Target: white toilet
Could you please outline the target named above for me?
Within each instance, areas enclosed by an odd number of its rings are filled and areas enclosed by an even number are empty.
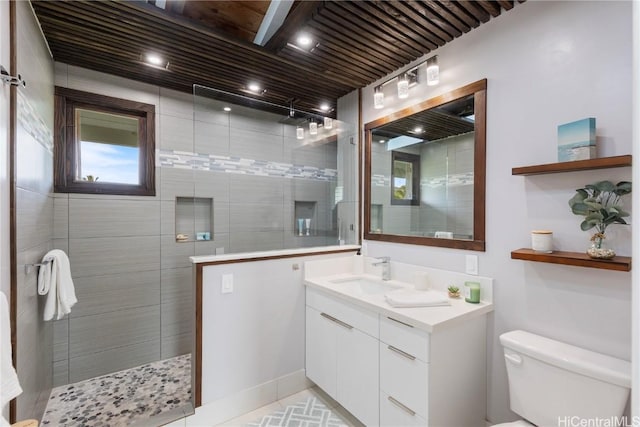
[[[631,364],[626,361],[580,348],[523,331],[516,330],[501,335],[500,340],[503,347],[508,376],[510,395],[510,408],[526,420],[512,423],[499,424],[498,426],[527,426],[536,425],[542,427],[580,425],[572,424],[571,417],[582,419],[609,419],[623,414],[629,396],[631,385]]]

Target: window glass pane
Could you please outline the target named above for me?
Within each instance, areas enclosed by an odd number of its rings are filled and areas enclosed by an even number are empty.
[[[413,187],[412,177],[413,179],[413,167],[412,163],[403,161],[395,160],[394,163],[394,169],[393,173],[394,179],[394,190],[393,194],[395,199],[407,200],[411,200],[413,197],[412,191]]]
[[[140,185],[139,170],[139,151],[138,118],[128,116],[81,109],[76,109],[76,128],[78,133],[77,138],[78,143],[76,147],[77,159],[76,181],[130,184]]]

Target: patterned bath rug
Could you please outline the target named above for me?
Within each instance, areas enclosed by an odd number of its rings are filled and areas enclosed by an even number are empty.
[[[247,424],[247,427],[265,427],[269,426],[290,427],[341,427],[350,425],[337,414],[327,407],[315,397],[311,397],[306,400],[288,406],[271,414],[265,416],[259,421]]]

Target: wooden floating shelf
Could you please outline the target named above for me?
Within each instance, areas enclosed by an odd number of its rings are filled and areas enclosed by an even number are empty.
[[[574,252],[556,251],[552,253],[545,253],[537,252],[531,249],[526,248],[522,248],[511,252],[511,258],[528,261],[541,262],[566,265],[585,267],[621,271],[631,271],[631,257],[617,256],[610,260],[604,260],[592,259],[585,253]]]
[[[583,160],[536,165],[512,168],[512,175],[531,175],[555,173],[600,169],[623,167],[627,167],[632,165],[632,155],[623,155],[621,156],[606,157],[587,160]]]

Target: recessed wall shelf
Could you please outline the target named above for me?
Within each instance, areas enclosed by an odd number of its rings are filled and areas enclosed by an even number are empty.
[[[176,197],[175,208],[175,222],[176,242],[208,241],[213,239],[213,198],[187,197]],[[185,239],[179,239],[177,235],[184,235]],[[197,235],[200,234],[200,239]]]
[[[631,257],[617,256],[610,260],[599,260],[590,258],[586,253],[558,251],[551,253],[545,253],[537,252],[531,249],[526,248],[522,248],[511,252],[511,258],[528,261],[541,262],[592,268],[620,271],[631,271]]]
[[[606,157],[587,160],[583,160],[536,165],[512,168],[512,175],[531,175],[557,173],[608,168],[627,167],[632,165],[632,155],[622,155],[620,156]]]

